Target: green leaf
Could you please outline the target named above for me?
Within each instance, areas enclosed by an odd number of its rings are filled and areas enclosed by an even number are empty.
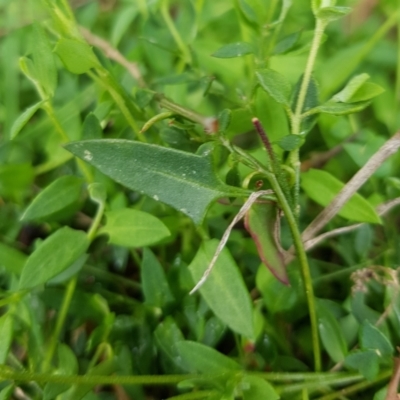
[[[117,364],[116,359],[109,359],[104,361],[90,369],[85,375],[91,376],[92,375],[96,376],[99,375],[110,375],[114,373],[117,369],[118,365]],[[72,386],[67,395],[68,400],[80,400],[84,398],[87,393],[89,393],[92,388],[97,385],[93,384],[79,384]]]
[[[319,88],[317,83],[315,79],[311,76],[307,90],[303,106],[301,112],[304,113],[318,106],[319,102]],[[311,115],[304,118],[301,123],[301,133],[306,133],[311,130],[314,125],[316,121],[316,115]],[[292,104],[291,104],[293,112],[295,112],[300,91],[304,75],[302,75],[298,80],[294,89],[292,97]]]
[[[262,295],[266,308],[273,314],[280,313],[291,310],[295,306],[299,299],[299,292],[298,288],[294,287],[299,281],[301,279],[297,272],[295,279],[291,279],[292,286],[286,285],[277,280],[271,272],[262,265],[259,266],[256,278],[256,284],[258,289]],[[289,277],[293,278],[292,273]]]
[[[345,7],[336,6],[332,7],[323,7],[319,9],[316,13],[316,17],[326,23],[328,23],[336,20],[346,15],[350,12],[351,12],[351,8],[349,7]]]
[[[351,158],[360,168],[364,166],[368,161],[376,152],[386,141],[386,138],[378,135],[371,131],[363,131],[357,141],[349,143],[344,143],[343,147],[347,153]],[[385,160],[385,163],[379,167],[377,171],[373,175],[374,177],[387,178],[393,174],[393,159]]]
[[[384,89],[380,86],[376,84],[370,82],[366,82],[349,98],[348,102],[352,103],[357,102],[359,102],[369,100],[379,95],[384,92]]]
[[[283,255],[279,248],[277,243],[280,239],[279,235],[280,227],[280,221],[277,221],[277,209],[275,205],[270,203],[262,204],[254,203],[246,214],[245,219],[245,227],[250,234],[256,245],[260,258],[264,264],[273,274],[278,280],[285,284],[289,283],[288,277],[286,272],[286,268]]]
[[[12,396],[14,389],[14,384],[10,384],[3,388],[0,392],[0,400],[8,400],[12,398],[11,396]]]
[[[298,31],[287,36],[277,43],[277,44],[274,49],[273,53],[276,54],[283,54],[289,51],[299,42],[301,35],[302,31]]]
[[[19,274],[22,270],[27,258],[25,254],[12,247],[0,242],[0,267],[4,268],[9,272]]]
[[[164,270],[158,260],[149,248],[145,248],[143,251],[143,258],[141,272],[141,278],[143,294],[145,299],[145,304],[158,307],[164,307],[167,303],[172,302],[174,298],[169,287]]]
[[[109,237],[109,242],[116,245],[128,247],[140,247],[152,245],[170,236],[170,232],[166,226],[157,218],[150,214],[142,211],[126,208],[115,210],[106,213],[107,223],[99,231],[100,234],[107,234]]]
[[[232,113],[231,110],[227,109],[225,109],[219,114],[218,118],[218,122],[219,126],[218,130],[221,132],[225,132],[228,128],[231,122]]]
[[[327,206],[335,197],[344,186],[344,184],[329,173],[322,170],[311,169],[307,172],[302,174],[302,179],[301,186],[308,196],[317,203],[323,206]],[[338,214],[344,218],[354,221],[373,223],[381,223],[381,219],[369,202],[359,194],[355,193],[343,207]]]
[[[32,42],[33,52],[32,56],[35,69],[36,78],[47,96],[53,97],[57,84],[57,71],[53,52],[51,48],[50,43],[44,30],[38,23],[34,23],[33,28]]]
[[[238,43],[233,43],[226,45],[222,47],[212,54],[212,57],[221,58],[228,58],[241,57],[250,54],[254,53],[254,49],[252,45],[248,43],[244,42],[236,42]]]
[[[0,196],[9,197],[20,199],[25,193],[29,185],[33,182],[34,178],[34,170],[31,164],[27,163],[22,164],[6,164],[0,166]]]
[[[350,98],[363,86],[370,77],[367,73],[362,73],[352,78],[342,90],[338,93],[333,96],[331,100],[335,102],[349,102]]]
[[[89,163],[111,178],[129,188],[140,191],[177,209],[190,217],[197,225],[201,223],[211,202],[220,197],[248,195],[244,190],[225,185],[215,174],[211,159],[210,154],[200,156],[177,150],[143,143],[125,140],[95,140],[70,143],[66,145],[66,149]]]
[[[345,115],[355,113],[361,111],[370,105],[370,101],[364,101],[352,103],[338,103],[331,101],[325,103],[312,109],[311,111],[336,115]]]
[[[256,76],[260,84],[265,91],[276,101],[281,104],[289,106],[289,100],[291,92],[291,86],[284,76],[277,72],[271,69],[264,69],[256,71]]]
[[[7,313],[0,317],[0,339],[1,337],[0,344],[0,364],[5,364],[13,336],[14,326],[14,321],[12,315],[9,314],[11,313]]]
[[[367,351],[356,350],[347,356],[345,360],[345,366],[358,370],[367,380],[371,380],[375,379],[378,374],[379,370],[379,357],[374,350],[365,350]]]
[[[207,280],[199,289],[202,296],[215,315],[234,331],[248,338],[253,338],[254,332],[252,313],[252,307],[250,297],[238,267],[227,249],[224,249],[219,256],[212,271]],[[189,269],[195,282],[199,281],[215,253],[218,244],[218,240],[211,240],[203,243],[189,267]]]
[[[87,250],[89,243],[87,236],[84,232],[75,230],[65,226],[54,233],[45,240],[41,244],[29,257],[22,271],[19,286],[20,289],[26,289],[43,284],[67,268],[73,263]]]
[[[55,374],[66,375],[73,375],[78,373],[78,363],[77,359],[75,355],[69,346],[63,344],[59,344],[57,349],[58,361],[58,368]],[[43,400],[52,400],[62,393],[67,391],[71,386],[70,384],[66,384],[58,383],[48,382],[45,387],[43,393]]]
[[[262,400],[260,399],[276,400],[280,399],[280,397],[271,384],[266,381],[266,380],[256,376],[245,376],[241,383],[243,395],[243,400]]]
[[[392,345],[386,336],[375,326],[367,320],[363,322],[360,333],[360,345],[362,349],[366,349],[375,350],[378,356],[384,358],[389,358],[393,355],[394,349]]]
[[[37,195],[25,211],[20,220],[27,221],[48,219],[55,216],[63,210],[72,206],[78,202],[81,194],[83,181],[81,178],[73,176],[62,176],[54,181]]]
[[[27,123],[36,112],[43,105],[44,101],[39,101],[39,102],[26,109],[14,122],[11,128],[10,134],[10,138],[13,139],[15,138]]]
[[[177,350],[190,371],[206,374],[218,374],[226,372],[236,372],[241,370],[240,366],[235,361],[211,348],[202,344],[191,341],[183,341],[176,343]]]
[[[84,140],[93,139],[99,139],[103,136],[102,135],[103,132],[99,121],[95,114],[91,112],[86,117],[83,123],[82,128],[82,137]]]
[[[36,70],[32,60],[27,57],[21,57],[19,60],[19,66],[24,75],[36,85],[38,84],[38,80]]]
[[[300,135],[296,135],[290,134],[288,135],[283,137],[278,143],[281,148],[286,151],[290,151],[294,150],[298,148],[304,143],[304,138]]]
[[[171,316],[167,316],[157,327],[154,332],[154,336],[156,345],[172,364],[174,366],[171,368],[177,367],[177,372],[181,372],[186,371],[186,365],[180,356],[179,352],[176,346],[177,343],[184,341],[184,337],[182,333],[174,320]]]
[[[61,38],[58,42],[55,51],[58,55],[68,71],[75,74],[82,74],[87,72],[93,68],[97,68],[101,66],[97,58],[88,44],[84,42],[72,39]]]
[[[105,187],[102,183],[94,182],[88,186],[88,190],[90,198],[95,202],[99,204],[103,204],[106,202],[107,196],[106,188]]]
[[[318,325],[322,343],[325,349],[333,361],[336,363],[343,361],[347,354],[347,347],[346,342],[342,333],[341,328],[337,320],[327,307],[325,307],[321,302],[317,302],[318,321]]]

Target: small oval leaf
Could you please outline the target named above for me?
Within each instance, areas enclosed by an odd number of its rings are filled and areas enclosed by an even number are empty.
[[[82,74],[88,72],[90,69],[99,67],[100,64],[92,49],[87,43],[80,41],[72,39],[61,38],[58,42],[55,51],[58,55],[65,66],[67,70],[75,74]]]
[[[63,176],[54,181],[37,195],[25,211],[21,218],[22,221],[37,220],[41,220],[44,218],[49,218],[54,215],[78,202],[81,194],[83,181],[81,178],[73,176]]]
[[[66,269],[80,257],[87,250],[89,243],[87,236],[84,232],[75,230],[68,227],[63,227],[47,238],[29,257],[22,271],[19,286],[20,289],[26,289],[43,284]]]
[[[291,86],[284,76],[277,72],[271,69],[265,69],[256,71],[256,76],[259,82],[262,87],[273,99],[279,103],[289,106],[289,100],[291,92]]]
[[[331,101],[325,103],[312,109],[313,112],[325,113],[335,115],[345,115],[355,113],[361,111],[370,105],[370,101],[364,101],[352,103],[338,103]]]
[[[141,278],[143,294],[145,299],[145,304],[157,307],[163,307],[168,303],[173,301],[174,299],[169,286],[164,269],[156,257],[150,249],[146,248],[143,251],[143,256],[141,272]]]
[[[14,122],[11,128],[10,134],[10,138],[13,139],[15,138],[27,123],[41,106],[43,105],[44,101],[39,101],[39,102],[26,109]]]
[[[252,45],[248,43],[244,42],[236,42],[238,43],[233,43],[226,45],[222,47],[212,54],[213,57],[220,58],[228,58],[241,57],[250,54],[254,53],[254,49]]]
[[[212,348],[202,344],[191,341],[183,341],[176,343],[177,350],[190,371],[194,371],[206,374],[229,372],[236,372],[241,370],[240,365],[233,360]]]
[[[346,342],[343,336],[341,329],[337,320],[332,314],[328,308],[324,306],[320,303],[318,303],[318,325],[322,343],[325,349],[330,356],[334,362],[342,362],[347,354],[347,349]]]
[[[239,270],[239,269],[226,247],[219,256],[212,271],[207,280],[199,289],[202,296],[215,315],[233,330],[249,338],[253,338],[254,332],[251,301],[250,296]],[[199,281],[214,255],[218,245],[218,240],[212,240],[203,243],[189,267],[189,269],[195,282]]]
[[[105,234],[109,235],[109,241],[113,244],[126,247],[140,247],[152,245],[170,236],[170,232],[166,226],[157,218],[150,214],[142,211],[126,208],[115,210],[106,213],[107,221],[106,225],[99,230],[99,234]]]
[[[322,170],[311,169],[307,172],[302,174],[302,179],[301,186],[308,196],[317,203],[323,206],[327,206],[335,197],[344,186],[343,183],[329,173]],[[370,203],[363,197],[360,194],[356,193],[350,199],[337,214],[345,218],[354,221],[372,223],[381,223],[380,217]]]

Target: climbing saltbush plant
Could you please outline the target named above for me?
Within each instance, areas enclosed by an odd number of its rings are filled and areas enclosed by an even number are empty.
[[[398,344],[400,340],[399,219],[395,208],[400,205],[399,152],[400,144],[400,7],[398,1],[330,0],[84,0],[8,0],[0,2],[2,26],[0,41],[2,84],[0,88],[0,399],[88,400],[103,399],[210,399],[217,400],[302,399],[396,399],[400,375]]]

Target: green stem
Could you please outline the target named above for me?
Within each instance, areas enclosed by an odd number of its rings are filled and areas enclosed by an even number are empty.
[[[300,134],[301,116],[305,102],[306,97],[311,78],[312,73],[314,66],[318,50],[320,46],[322,37],[326,26],[326,23],[317,18],[316,23],[316,28],[315,28],[313,40],[306,66],[301,85],[297,101],[294,115],[293,119],[292,134]]]
[[[43,106],[44,109],[49,117],[60,137],[63,143],[69,142],[70,140],[68,136],[55,113],[52,104],[48,100]],[[93,175],[88,167],[83,161],[78,159],[77,164],[86,181],[89,183],[93,182]]]
[[[136,134],[139,140],[146,143],[146,138],[140,131],[135,121],[132,116],[127,104],[128,101],[123,94],[121,94],[119,89],[113,80],[112,80],[108,71],[104,69],[97,68],[96,70],[99,76],[92,72],[91,70],[86,73],[100,86],[104,87],[110,94],[120,109],[125,118],[135,134]]]
[[[53,124],[56,129],[57,133],[59,134],[62,141],[62,142],[66,143],[70,141],[70,140],[64,129],[61,125],[56,116],[54,112],[54,110],[50,102],[48,100],[43,106],[43,108],[46,112]]]
[[[301,134],[301,123],[303,118],[302,114],[311,78],[315,63],[318,50],[320,46],[324,30],[326,26],[326,23],[317,18],[313,40],[307,62],[300,89],[296,104],[295,111],[291,118],[291,122],[292,134],[297,135]],[[297,208],[300,186],[300,166],[299,149],[295,149],[290,153],[289,158],[290,165],[291,165],[295,172],[294,197],[295,211],[296,219],[298,216],[298,212]]]
[[[309,311],[313,350],[315,371],[321,371],[321,359],[319,337],[315,302],[313,284],[307,257],[304,247],[300,232],[297,225],[297,221],[295,216],[291,209],[289,204],[278,182],[275,177],[267,171],[263,171],[269,178],[270,183],[278,199],[279,204],[283,211],[290,228],[299,262]]]
[[[203,399],[207,399],[217,395],[221,393],[215,390],[209,390],[207,391],[199,391],[187,393],[171,397],[170,397],[166,400],[190,400]]]
[[[363,381],[346,388],[342,389],[338,391],[321,397],[316,400],[332,400],[345,397],[354,393],[359,392],[377,384],[390,378],[393,372],[391,371],[385,371],[379,374],[377,378],[371,381]]]
[[[67,316],[68,310],[76,287],[77,281],[77,277],[73,277],[69,282],[66,289],[61,307],[59,311],[57,319],[55,328],[47,351],[43,365],[43,370],[46,372],[49,368],[51,364],[61,331]]]
[[[227,376],[224,374],[203,374],[161,375],[135,375],[131,376],[103,375],[56,375],[48,373],[37,373],[22,371],[16,371],[9,367],[5,366],[0,366],[0,378],[7,380],[14,380],[22,382],[29,382],[34,381],[40,384],[49,382],[61,384],[96,385],[174,385],[180,382],[192,379],[213,380]],[[289,382],[295,380],[301,380],[318,381],[319,384],[324,386],[327,381],[330,385],[337,384],[344,384],[350,380],[362,379],[362,375],[351,373],[273,373],[245,372],[246,375],[259,377],[272,382]],[[383,372],[382,376],[373,382],[386,379],[391,376],[392,370]],[[365,383],[369,384],[371,382],[362,382],[365,386]],[[328,378],[332,375],[332,379]]]
[[[171,18],[169,11],[169,0],[163,0],[161,3],[161,13],[164,20],[172,36],[180,51],[182,55],[182,60],[184,64],[190,65],[192,62],[192,58],[190,53],[187,47],[183,41]]]
[[[108,271],[102,270],[96,267],[86,265],[83,267],[83,271],[91,275],[93,275],[112,283],[118,285],[122,285],[131,289],[136,290],[141,290],[141,285],[137,282],[115,274]]]
[[[155,97],[161,107],[166,109],[175,114],[182,116],[187,119],[201,125],[206,129],[209,129],[209,117],[206,117],[190,109],[184,107],[166,98],[163,95],[159,94]]]
[[[87,234],[89,241],[92,241],[95,237],[103,215],[104,214],[105,206],[105,202],[98,202],[98,208],[94,220],[93,218],[92,224]]]
[[[276,177],[255,159],[238,148],[230,144],[229,141],[221,137],[221,143],[231,151],[240,155],[245,164],[258,171],[267,177],[283,211],[290,228],[294,244],[299,261],[303,280],[310,318],[311,331],[313,348],[315,370],[318,372],[321,370],[321,359],[319,338],[315,303],[314,298],[313,284],[306,254],[300,232],[297,225],[296,217],[292,210],[284,193]]]

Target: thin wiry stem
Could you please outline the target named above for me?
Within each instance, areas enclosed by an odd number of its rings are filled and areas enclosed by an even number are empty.
[[[384,162],[400,148],[400,132],[398,132],[381,147],[357,173],[353,177],[343,188],[334,199],[311,223],[305,230],[302,235],[303,242],[306,242],[314,237],[341,209],[344,205],[371,176]]]

